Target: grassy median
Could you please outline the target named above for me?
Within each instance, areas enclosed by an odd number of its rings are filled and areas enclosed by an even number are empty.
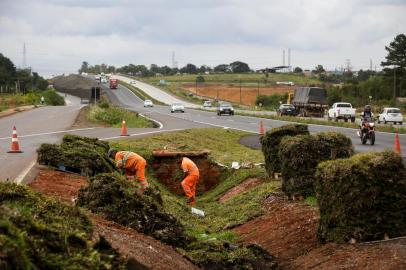
[[[94,123],[108,126],[113,127],[121,127],[123,119],[125,120],[128,128],[147,128],[154,127],[153,123],[149,120],[139,115],[138,113],[130,111],[124,109],[110,104],[106,102],[102,102],[98,104],[90,106],[86,113],[86,117],[90,122]]]

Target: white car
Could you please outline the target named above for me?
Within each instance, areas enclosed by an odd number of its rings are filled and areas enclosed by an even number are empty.
[[[171,105],[171,113],[177,112],[181,112],[184,113],[185,111],[183,104],[179,103],[174,103],[172,104]]]
[[[208,107],[212,107],[212,105],[211,101],[204,101],[203,107],[205,108]]]
[[[131,84],[136,84],[136,81],[135,80],[131,80],[130,83]]]
[[[332,106],[328,111],[328,120],[331,120],[338,121],[338,119],[344,119],[345,122],[349,122],[347,121],[350,120],[354,123],[356,114],[356,109],[354,109],[350,103],[342,102],[337,102],[332,105]]]
[[[150,100],[146,99],[145,101],[144,99],[144,107],[153,107],[153,102]]]
[[[393,122],[393,124],[399,123],[401,126],[403,123],[403,117],[399,108],[384,108],[380,114],[379,113],[378,122],[379,123],[383,122],[384,123]]]

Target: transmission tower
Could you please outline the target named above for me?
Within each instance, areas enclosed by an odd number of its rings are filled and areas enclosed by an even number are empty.
[[[22,68],[25,69],[26,67],[26,45],[24,42],[23,47],[23,59]]]
[[[350,72],[352,68],[351,65],[351,60],[350,59],[346,59],[346,68],[347,72]]]
[[[175,52],[172,52],[172,68],[177,68],[177,61],[175,59]]]

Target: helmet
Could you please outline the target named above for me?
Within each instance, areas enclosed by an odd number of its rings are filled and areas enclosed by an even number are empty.
[[[117,152],[117,150],[113,148],[110,148],[108,151],[107,155],[112,158],[114,158]]]
[[[371,112],[371,106],[369,105],[367,105],[364,107],[364,111],[367,112]]]

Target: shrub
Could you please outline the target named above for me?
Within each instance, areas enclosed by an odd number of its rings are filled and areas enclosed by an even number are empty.
[[[262,104],[263,107],[277,108],[279,106],[280,102],[280,101],[284,102],[286,101],[288,96],[287,94],[282,95],[276,94],[274,94],[269,96],[263,95],[261,95],[257,96],[256,101],[256,105]]]
[[[278,157],[279,145],[283,137],[288,136],[292,136],[309,134],[307,125],[286,125],[281,127],[273,129],[269,131],[261,138],[262,150],[264,155],[265,163],[265,167],[267,172],[270,177],[273,173],[277,173],[281,172],[281,167],[280,162]]]
[[[350,139],[341,133],[320,133],[316,135],[304,135],[292,137],[287,137],[283,138],[280,144],[278,156],[281,164],[282,182],[282,189],[288,196],[299,194],[304,196],[313,195],[314,191],[313,184],[317,165],[322,161],[350,157],[353,153],[353,147]]]
[[[57,201],[45,198],[38,193],[32,191],[25,186],[8,183],[0,183],[0,269],[85,269],[125,269],[124,261],[103,237],[98,241],[92,240],[92,226],[89,220],[79,208],[66,205]]]
[[[184,231],[184,227],[179,223],[175,217],[164,212],[162,207],[156,199],[156,195],[149,196],[137,193],[131,183],[119,175],[105,174],[99,174],[89,179],[89,185],[83,188],[79,192],[77,205],[86,207],[92,211],[103,215],[108,219],[132,228],[142,233],[148,234],[161,241],[171,245],[181,247],[186,245],[189,241]]]
[[[315,190],[320,209],[320,221],[318,231],[318,239],[322,242],[330,241],[339,242],[346,242],[353,238],[359,241],[382,240],[386,234],[390,237],[406,236],[406,171],[400,156],[390,151],[378,153],[365,153],[356,155],[348,159],[341,159],[333,161],[327,161],[319,164],[316,175]]]
[[[218,241],[203,241],[199,242],[194,242],[189,246],[190,250],[186,255],[186,256],[203,269],[215,270],[226,269],[248,269],[275,270],[280,269],[276,260],[275,257],[270,254],[265,250],[256,244],[252,244],[247,247],[230,245],[230,243]]]
[[[115,172],[115,163],[106,155],[109,148],[108,143],[101,141],[96,138],[88,138],[75,135],[65,135],[62,141],[61,145],[49,144],[42,144],[41,146],[37,151],[39,164],[49,165],[54,167],[58,167],[62,165],[70,168],[70,170],[75,171],[84,175],[91,176],[100,173],[111,172]]]
[[[58,94],[55,90],[51,89],[42,92],[43,97],[44,95],[45,102],[46,104],[55,106],[64,105],[65,105],[65,101],[63,97]]]

